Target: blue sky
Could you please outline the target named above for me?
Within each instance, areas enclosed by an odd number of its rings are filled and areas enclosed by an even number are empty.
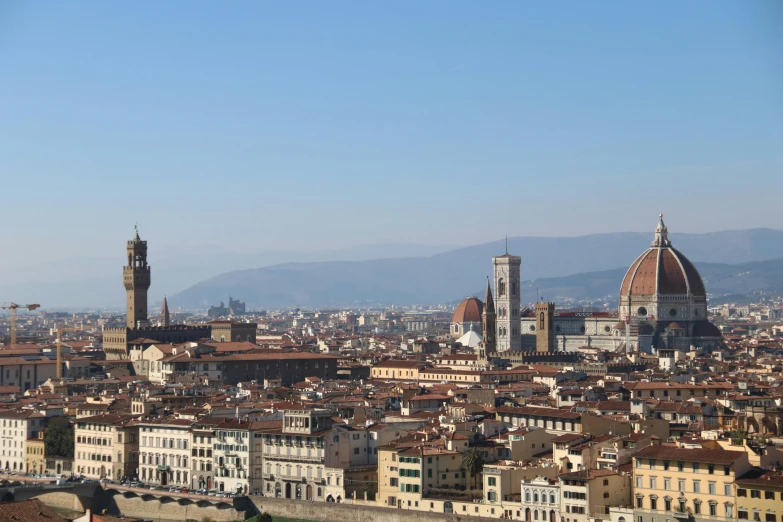
[[[658,212],[665,212],[670,230],[693,232],[765,226],[780,228],[783,155],[783,4],[777,1],[685,2],[16,2],[0,2],[0,177],[5,220],[0,229],[0,241],[32,257],[75,254],[114,255],[137,221],[146,238],[170,246],[229,245],[240,250],[313,249],[380,243],[474,244],[509,235],[576,235],[606,231],[653,230]]]

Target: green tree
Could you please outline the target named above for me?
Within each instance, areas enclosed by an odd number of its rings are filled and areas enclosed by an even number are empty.
[[[44,438],[46,455],[70,458],[74,458],[74,433],[73,428],[68,422],[56,422],[53,417],[46,429]]]
[[[371,481],[364,481],[362,485],[362,493],[367,495],[367,500],[375,500],[376,490],[376,483]]]
[[[484,462],[482,454],[476,447],[469,449],[462,454],[462,467],[469,472],[473,479],[473,485],[475,490],[477,477],[480,475],[483,470]]]

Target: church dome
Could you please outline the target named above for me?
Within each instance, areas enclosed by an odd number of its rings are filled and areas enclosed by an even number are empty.
[[[482,321],[483,305],[482,301],[474,297],[468,297],[459,304],[452,317],[452,323],[467,323],[472,322],[479,323]]]
[[[671,246],[668,236],[668,232],[661,215],[652,246],[638,257],[628,270],[623,280],[620,293],[621,297],[664,295],[688,295],[694,297],[706,297],[706,291],[700,275],[692,263],[681,253]]]

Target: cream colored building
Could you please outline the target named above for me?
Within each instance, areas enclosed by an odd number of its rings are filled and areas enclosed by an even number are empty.
[[[26,463],[25,472],[33,474],[43,474],[45,470],[45,452],[44,431],[40,430],[37,437],[29,439],[26,442],[25,455],[26,453]]]
[[[25,471],[27,458],[26,443],[28,439],[37,439],[39,431],[45,427],[46,416],[33,410],[16,409],[0,412],[0,469],[8,471]]]
[[[74,461],[75,473],[91,479],[107,478],[120,481],[123,477],[134,478],[138,471],[138,429],[135,424],[133,416],[124,414],[109,414],[82,418],[76,420],[74,434]]]
[[[751,469],[746,452],[742,451],[729,451],[720,449],[686,448],[654,445],[642,449],[633,456],[634,505],[636,522],[657,522],[667,518],[690,519],[694,522],[727,522],[735,520],[736,512],[733,485],[736,479]]]
[[[560,505],[560,517],[565,522],[587,522],[591,520],[608,518],[610,506],[622,506],[630,504],[632,491],[630,476],[607,469],[585,469],[559,475],[561,496]]]
[[[201,423],[197,421],[191,430],[191,488],[195,490],[202,489],[213,489],[214,482],[213,461],[213,446],[214,424]]]
[[[355,469],[368,466],[375,456],[375,449],[388,438],[394,430],[380,430],[332,423],[334,412],[326,409],[307,410],[285,410],[282,429],[263,431],[263,491],[265,495],[284,498],[337,502],[337,498],[331,497],[326,493],[327,479],[326,468],[344,471],[334,475],[352,475]]]
[[[745,520],[759,522],[778,522],[783,519],[783,476],[776,473],[754,470],[735,480],[735,494],[737,510],[737,520],[741,521]]]
[[[162,419],[138,422],[140,441],[139,445],[140,461],[140,470],[139,477],[142,482],[164,486],[173,486],[190,487],[191,434],[190,429],[194,422],[184,419]]]

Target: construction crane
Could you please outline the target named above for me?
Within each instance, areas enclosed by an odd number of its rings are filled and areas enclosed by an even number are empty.
[[[9,345],[16,345],[16,325],[17,309],[21,308],[25,308],[30,311],[40,308],[40,304],[33,304],[21,305],[11,302],[9,303],[4,303],[0,304],[0,309],[10,310],[11,312],[10,341]]]
[[[62,327],[57,329],[56,350],[56,361],[57,359],[56,378],[58,379],[62,379],[62,360],[61,337],[61,332],[70,331],[76,331],[83,330],[83,324],[82,326],[72,327]]]

